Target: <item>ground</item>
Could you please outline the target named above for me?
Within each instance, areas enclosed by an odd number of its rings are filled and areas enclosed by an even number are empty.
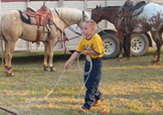
[[[13,59],[13,71],[16,76],[12,77],[5,76],[3,66],[0,67],[0,106],[16,112],[22,115],[79,115],[78,110],[79,108],[84,102],[85,89],[83,89],[80,96],[78,97],[80,91],[83,85],[83,76],[78,67],[76,61],[72,64],[69,70],[65,72],[62,78],[56,87],[55,86],[57,82],[63,73],[64,71],[64,64],[70,55],[69,53],[65,59],[63,54],[58,53],[54,52],[54,64],[58,72],[47,72],[43,71],[43,53],[35,53],[25,54],[15,53]],[[105,96],[105,100],[101,104],[99,107],[93,107],[92,113],[100,113],[105,109],[109,111],[108,115],[163,115],[163,93],[162,89],[163,85],[163,60],[159,65],[154,65],[150,64],[154,50],[150,49],[148,53],[144,56],[140,57],[134,57],[129,61],[125,58],[120,62],[117,61],[117,59],[113,59],[103,60],[102,77],[99,88]],[[55,87],[55,88],[49,97],[43,101],[44,97]],[[83,68],[84,64],[84,57],[80,57],[80,63]],[[5,111],[0,111],[0,115],[9,115]],[[80,113],[80,115],[87,115],[87,113]],[[162,61],[163,59],[163,52],[161,56]]]

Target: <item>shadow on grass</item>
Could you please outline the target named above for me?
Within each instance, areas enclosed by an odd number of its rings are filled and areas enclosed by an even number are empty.
[[[15,52],[13,53],[12,64],[17,64],[24,63],[22,64],[31,63],[38,63],[42,62],[43,64],[44,58],[44,53],[42,52],[24,52],[26,53],[19,52]],[[60,62],[67,61],[72,54],[72,53],[67,52],[65,56],[64,52],[58,51],[60,52],[55,51],[57,52],[54,52],[53,60],[54,64],[56,62]],[[148,56],[153,56],[155,50],[153,49],[151,50],[150,50],[143,56],[141,57]],[[83,60],[84,60],[85,56],[82,55],[80,59]],[[0,53],[0,65],[2,61],[1,55]],[[125,55],[127,54],[124,54],[124,58],[125,60],[127,56]],[[108,60],[110,59],[106,59],[104,60]],[[160,53],[163,54],[163,52]],[[116,58],[118,58],[117,56]]]
[[[144,93],[140,94],[127,94],[119,95],[121,94],[117,95],[106,95],[104,96],[109,98],[110,101],[112,98],[121,98],[133,100],[138,99],[139,101],[140,97],[145,99],[148,100],[152,98],[153,97],[155,97],[155,100],[161,100],[162,98],[162,93]]]
[[[24,64],[29,63],[27,64],[34,63],[38,63],[42,62],[43,64],[44,58],[44,54],[38,54],[37,56],[37,53],[32,54],[30,55],[31,54],[26,55],[25,53],[25,55],[21,54],[23,55],[19,54],[22,56],[16,56],[14,55],[12,59],[12,64],[18,64],[23,63]],[[54,64],[56,62],[60,62],[67,61],[70,57],[72,54],[65,54],[67,55],[63,54],[59,54],[55,55],[54,53],[53,60]],[[84,60],[85,56],[83,54],[80,59]],[[2,59],[0,56],[0,64],[2,60]]]
[[[140,112],[138,113],[134,112],[130,112],[130,108],[128,111],[118,112],[114,112],[114,109],[113,111],[111,110],[107,113],[103,113],[103,110],[100,111],[99,109],[97,112],[96,108],[94,108],[90,111],[87,112],[89,113],[83,112],[79,112],[79,109],[73,108],[75,109],[65,109],[65,107],[63,108],[50,108],[46,107],[42,108],[38,108],[34,107],[33,109],[35,110],[31,112],[30,110],[30,112],[26,111],[25,114],[26,115],[30,114],[28,113],[32,114],[36,114],[39,110],[39,112],[42,111],[42,115],[46,115],[48,113],[52,115],[89,115],[87,114],[92,115],[104,115],[102,114],[107,115],[162,115],[163,113],[163,112],[159,111],[161,112]],[[118,107],[116,108],[118,109],[122,109],[124,108]]]

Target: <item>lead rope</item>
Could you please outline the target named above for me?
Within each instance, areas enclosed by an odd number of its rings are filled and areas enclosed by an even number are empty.
[[[17,115],[19,114],[15,112],[5,108],[1,107],[0,108],[0,109],[9,113],[13,115]]]

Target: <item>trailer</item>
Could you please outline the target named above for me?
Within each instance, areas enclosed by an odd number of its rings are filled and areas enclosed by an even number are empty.
[[[124,4],[125,0],[0,0],[0,16],[4,13],[9,11],[12,10],[20,10],[24,11],[27,7],[31,7],[37,10],[38,9],[42,6],[43,2],[46,1],[46,6],[49,8],[64,7],[77,8],[81,10],[85,10],[91,14],[91,10],[97,6],[95,5],[108,6],[121,6]],[[109,59],[107,58],[112,58],[116,57],[119,53],[119,41],[116,35],[116,30],[113,24],[112,24],[107,21],[103,20],[98,25],[97,33],[100,35],[103,41],[105,52],[104,58]],[[149,47],[153,47],[154,43],[149,33],[146,33],[142,34],[134,34],[132,35],[131,44],[135,44],[131,46],[131,52],[133,56],[141,56],[145,54],[148,50]],[[24,51],[33,52],[40,51],[44,51],[44,46],[42,42],[38,48],[35,43],[33,43],[19,39],[16,44],[15,51],[19,51],[24,52]],[[65,46],[67,48],[66,49],[72,52],[75,51],[78,44],[82,36],[65,42],[60,42],[59,40],[54,48],[54,51],[63,50],[65,50]],[[76,37],[77,35],[73,32],[68,29],[65,29],[66,36],[70,39]],[[163,4],[162,0],[146,0],[146,2],[156,2],[163,5]],[[80,27],[79,29],[76,24],[71,27],[73,28],[79,33],[81,33]],[[124,48],[126,53],[127,53],[126,46],[125,44]],[[137,2],[141,0],[133,0]]]

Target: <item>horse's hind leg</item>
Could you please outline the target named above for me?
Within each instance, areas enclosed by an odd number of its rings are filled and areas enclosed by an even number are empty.
[[[155,41],[157,49],[154,55],[154,57],[152,61],[153,63],[156,62],[157,63],[161,61],[160,55],[161,51],[162,42],[161,38],[161,34],[158,33],[160,32],[151,32],[154,42]],[[156,58],[157,58],[157,59],[156,60]]]
[[[7,41],[5,40],[4,39],[5,43],[5,73],[9,72],[8,71],[8,61],[9,59],[7,53],[8,55],[9,49],[9,45]]]
[[[154,52],[153,56],[153,60],[152,58],[151,63],[155,63],[157,59],[158,53],[158,49]],[[156,43],[156,42],[155,41],[155,43]]]
[[[15,42],[5,42],[5,56],[6,62],[5,60],[6,64],[6,71],[4,71],[8,74],[7,75],[13,76],[14,74],[12,72],[12,64],[11,66],[12,54],[13,53],[15,46]]]
[[[161,60],[161,48],[163,44],[163,43],[162,39],[163,41],[162,35],[162,31],[160,31],[159,34],[159,40],[157,41],[159,41],[158,45],[159,43],[159,48],[157,61],[158,62],[162,61]],[[163,28],[162,27],[162,29],[163,29]]]

